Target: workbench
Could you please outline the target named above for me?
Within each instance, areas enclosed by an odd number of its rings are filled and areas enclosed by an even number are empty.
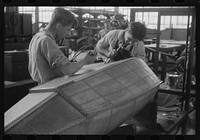
[[[178,55],[180,55],[184,48],[182,45],[178,44],[160,44],[159,49],[160,52],[170,53],[175,52],[177,52]],[[147,47],[154,49],[156,49],[156,44],[154,43],[155,44],[144,45]]]
[[[184,41],[171,40],[160,40],[160,44],[168,44],[181,45],[185,46],[186,45],[186,41],[182,40]],[[188,43],[189,45],[189,42]]]

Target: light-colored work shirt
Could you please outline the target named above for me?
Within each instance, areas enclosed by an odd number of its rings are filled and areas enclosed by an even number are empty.
[[[146,63],[146,58],[145,47],[143,41],[137,41],[134,45],[132,49],[131,54],[132,57],[136,57],[141,59],[145,61]]]
[[[111,30],[109,29],[103,29],[99,31],[100,38],[102,38]]]
[[[38,82],[39,85],[47,82],[53,79],[63,75],[60,71],[60,65],[63,65],[69,62],[69,60],[62,52],[57,45],[53,36],[50,32],[44,29],[35,35],[33,37],[29,45],[29,62],[28,69],[31,76],[33,80]]]
[[[96,46],[97,51],[98,50],[102,49],[100,48],[106,49],[110,52],[111,51],[114,49],[118,49],[116,48],[115,48],[118,41],[120,41],[125,38],[124,37],[125,30],[121,30],[117,29],[119,30],[113,30],[107,33],[103,38],[99,40]],[[131,52],[131,56],[133,57],[137,57],[145,61],[146,63],[146,58],[145,47],[143,41],[140,41],[136,42],[132,48]],[[101,56],[104,61],[107,59],[106,57],[102,56]],[[128,48],[132,46],[127,46],[126,49],[128,50],[130,49]]]

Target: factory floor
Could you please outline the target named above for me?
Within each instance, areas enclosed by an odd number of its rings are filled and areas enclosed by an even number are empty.
[[[145,127],[141,127],[133,125],[122,125],[114,130],[110,133],[108,134],[111,135],[153,135],[151,134],[160,135],[182,135],[181,127],[179,127],[177,126],[174,130],[169,133],[166,133],[162,131],[160,131],[161,129],[158,124],[157,122],[157,128],[156,132],[151,131],[153,130],[147,129]],[[196,115],[195,110],[191,112],[189,116],[188,122],[187,124],[186,135],[196,135]]]
[[[189,116],[188,124],[187,129],[187,133],[185,134],[190,135],[196,135],[196,111],[195,110],[192,112],[191,113]],[[181,135],[181,130],[179,130],[177,134],[177,135]]]

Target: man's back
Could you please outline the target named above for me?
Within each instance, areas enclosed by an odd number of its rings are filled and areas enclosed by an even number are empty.
[[[99,31],[100,38],[102,38],[111,30],[109,29],[103,29]]]
[[[59,71],[59,69],[58,65],[63,61],[68,62],[68,59],[62,53],[59,49],[56,43],[53,39],[51,35],[47,32],[43,31],[45,32],[40,32],[35,35],[32,39],[29,45],[29,67],[28,67],[30,75],[31,75],[32,79],[36,81],[40,84],[41,84],[50,80],[61,75]],[[50,35],[45,35],[45,34],[49,34]]]

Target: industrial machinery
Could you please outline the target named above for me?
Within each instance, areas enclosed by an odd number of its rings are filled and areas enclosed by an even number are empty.
[[[4,128],[5,134],[107,134],[125,122],[129,118],[133,117],[147,105],[153,101],[161,81],[146,64],[144,61],[138,58],[131,58],[124,60],[105,64],[103,63],[96,63],[84,66],[83,68],[73,75],[61,77],[55,79],[42,85],[37,86],[31,89],[28,95],[26,96],[4,113]]]

